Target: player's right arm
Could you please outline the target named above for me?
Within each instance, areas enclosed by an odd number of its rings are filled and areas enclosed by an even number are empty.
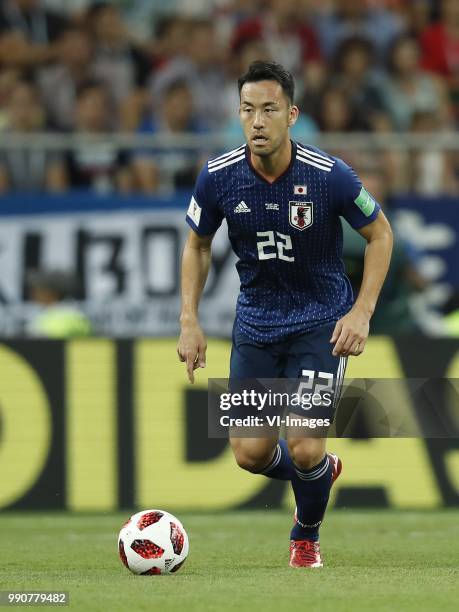
[[[182,307],[180,320],[181,332],[177,349],[179,359],[186,364],[189,381],[194,384],[194,370],[200,367],[205,367],[206,355],[206,340],[199,323],[198,314],[199,303],[208,275],[211,258],[211,244],[213,236],[222,222],[223,216],[218,205],[218,200],[213,180],[206,165],[202,170],[197,180],[195,189],[187,213],[186,220],[191,228],[184,249],[182,261],[182,277],[181,281],[182,297]]]
[[[207,278],[210,266],[211,256],[211,244],[213,236],[200,236],[194,230],[190,230],[184,249],[182,260],[182,276],[181,280],[182,302],[182,307],[180,319],[181,331],[177,351],[180,360],[186,364],[189,381],[194,384],[194,370],[200,367],[205,368],[207,342],[199,323],[198,310],[200,300]]]

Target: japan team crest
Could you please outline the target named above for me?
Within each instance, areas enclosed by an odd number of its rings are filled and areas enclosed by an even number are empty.
[[[289,201],[289,221],[290,225],[299,230],[303,230],[311,226],[313,222],[313,202],[305,202]]]

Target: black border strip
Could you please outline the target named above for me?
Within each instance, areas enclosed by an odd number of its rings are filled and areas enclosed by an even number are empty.
[[[133,340],[118,340],[116,344],[117,382],[117,415],[118,419],[117,438],[118,450],[117,454],[118,468],[118,508],[121,510],[133,508],[135,499],[134,466],[134,449],[133,388]]]

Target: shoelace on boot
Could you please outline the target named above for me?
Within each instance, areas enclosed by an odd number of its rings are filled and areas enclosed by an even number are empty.
[[[292,541],[292,550],[299,559],[303,562],[310,563],[314,563],[317,561],[317,557],[320,553],[320,546],[318,542],[310,541],[306,540],[304,541]]]

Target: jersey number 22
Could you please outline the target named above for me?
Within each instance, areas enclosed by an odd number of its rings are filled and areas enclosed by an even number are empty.
[[[290,256],[286,253],[292,250],[292,245],[291,236],[283,234],[277,231],[264,231],[262,232],[257,232],[257,238],[266,238],[263,240],[258,240],[257,244],[259,260],[265,260],[275,258],[289,262],[294,262],[294,255]]]

